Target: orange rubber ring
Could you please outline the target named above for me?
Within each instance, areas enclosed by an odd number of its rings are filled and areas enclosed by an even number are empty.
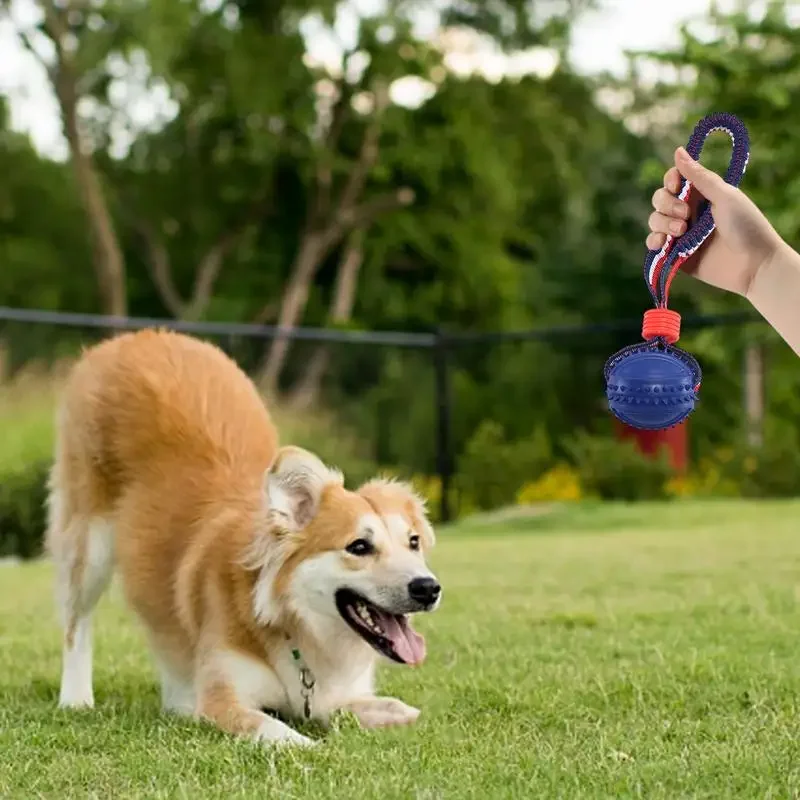
[[[643,322],[642,335],[645,340],[649,340],[657,338],[663,338],[671,345],[679,340],[681,318],[678,312],[663,308],[653,308],[645,312]]]

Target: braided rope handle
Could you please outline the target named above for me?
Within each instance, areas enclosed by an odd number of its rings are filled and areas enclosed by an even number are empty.
[[[676,237],[668,235],[661,250],[649,250],[644,261],[644,278],[657,309],[667,309],[671,282],[684,262],[699,249],[714,231],[715,225],[710,205],[705,202],[697,219],[683,235]],[[694,160],[699,160],[705,141],[711,133],[718,131],[727,133],[732,143],[732,154],[724,180],[730,185],[738,186],[744,176],[750,157],[750,142],[747,128],[736,116],[725,113],[716,113],[707,116],[698,123],[686,147],[689,154]],[[682,177],[678,199],[689,202],[693,189],[693,183]]]

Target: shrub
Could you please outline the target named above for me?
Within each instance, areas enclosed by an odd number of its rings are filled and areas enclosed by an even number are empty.
[[[717,497],[741,496],[752,498],[780,498],[800,496],[800,440],[794,430],[782,425],[768,427],[762,446],[753,446],[740,442],[732,447],[720,448],[704,459],[686,476],[674,478],[668,482],[667,491],[671,496],[682,497],[694,496]]]
[[[0,387],[0,480],[4,474],[24,472],[31,464],[48,460],[52,453],[54,430],[54,410],[58,381],[31,370],[18,376],[13,382]]]
[[[279,431],[281,443],[292,444],[312,451],[327,463],[343,471],[347,487],[355,487],[376,475],[379,467],[369,452],[368,442],[356,435],[354,431],[329,412],[318,409],[305,413],[298,413],[289,408],[272,406],[270,412]]]
[[[741,493],[740,478],[732,468],[736,457],[735,451],[729,448],[718,450],[709,457],[701,459],[695,468],[685,475],[676,475],[668,479],[665,488],[667,496],[675,498],[683,498],[696,497],[704,498],[717,497],[738,497]]]
[[[583,433],[573,437],[566,445],[578,472],[581,484],[587,493],[605,500],[623,500],[630,501],[666,498],[666,485],[673,472],[665,453],[656,458],[643,455],[631,441],[620,441],[610,437],[596,436]]]
[[[544,502],[565,502],[581,500],[582,494],[582,488],[579,475],[576,469],[567,464],[560,463],[544,473],[538,480],[524,484],[517,495],[517,504],[526,505]]]
[[[53,410],[58,378],[30,368],[0,389],[0,556],[15,555],[24,558],[33,558],[41,553],[46,514],[45,507],[47,475],[51,458],[54,426]]]
[[[478,510],[488,510],[514,503],[518,492],[523,485],[539,477],[544,471],[551,458],[551,449],[548,439],[541,428],[527,438],[516,441],[508,441],[502,426],[488,419],[482,423],[467,445],[459,463],[458,478],[459,488]]]
[[[796,433],[792,430],[770,430],[765,437],[762,445],[757,448],[742,446],[729,469],[738,480],[741,486],[741,492],[745,497],[760,498],[773,498],[794,497],[800,494],[800,442]]]
[[[32,558],[41,554],[46,521],[45,499],[49,462],[40,462],[13,473],[8,473],[0,477],[0,556],[16,555],[22,558]]]

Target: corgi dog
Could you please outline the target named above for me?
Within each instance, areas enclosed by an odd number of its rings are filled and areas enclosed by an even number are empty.
[[[376,478],[353,492],[344,488],[342,475],[302,448],[279,447],[277,432],[252,381],[216,346],[174,332],[147,330],[119,335],[86,350],[69,375],[58,416],[55,458],[49,485],[47,546],[55,567],[56,596],[63,623],[63,660],[59,702],[62,707],[93,707],[91,614],[116,568],[127,601],[143,624],[160,678],[163,708],[210,721],[228,732],[271,744],[313,744],[281,719],[304,718],[327,722],[334,711],[349,710],[364,727],[409,724],[420,711],[396,699],[374,695],[374,671],[379,658],[416,666],[425,658],[425,642],[408,621],[411,613],[435,610],[441,599],[441,586],[424,561],[435,536],[421,500],[407,484]]]

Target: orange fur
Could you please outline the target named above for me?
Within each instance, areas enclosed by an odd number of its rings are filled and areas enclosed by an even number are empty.
[[[365,520],[398,514],[429,543],[433,538],[421,505],[407,487],[374,481],[357,492],[346,491],[339,476],[303,450],[278,447],[278,436],[269,414],[251,381],[226,355],[212,345],[176,333],[147,331],[118,336],[88,350],[70,375],[59,416],[55,463],[51,474],[48,546],[55,562],[65,632],[61,703],[68,706],[93,705],[89,616],[117,566],[127,600],[143,622],[162,674],[165,705],[209,719],[227,731],[271,741],[309,742],[257,708],[271,699],[276,709],[295,714],[301,706],[299,677],[287,654],[297,647],[316,665],[318,716],[324,718],[339,706],[366,704],[363,720],[391,719],[370,704],[373,650],[352,634],[330,633],[347,641],[346,665],[329,666],[326,622],[305,625],[303,602],[290,598],[293,578],[302,564],[328,553],[343,552],[332,564],[354,570],[366,569],[342,551]],[[375,558],[408,562],[407,532],[387,533]],[[410,721],[416,714],[393,706],[393,721]]]

